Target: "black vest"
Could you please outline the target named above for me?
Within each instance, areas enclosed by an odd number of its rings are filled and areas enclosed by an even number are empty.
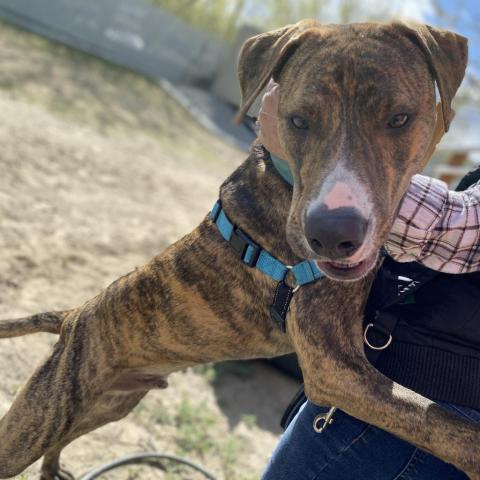
[[[380,372],[397,382],[429,398],[480,409],[480,272],[459,275],[435,272],[417,263],[398,263],[387,257],[373,284],[365,312],[365,325],[374,324],[367,332],[367,338],[372,346],[381,347],[387,344],[391,338],[390,344],[384,350],[374,350],[365,345],[366,356]],[[460,183],[456,190],[463,190],[480,180],[480,165],[468,174]]]

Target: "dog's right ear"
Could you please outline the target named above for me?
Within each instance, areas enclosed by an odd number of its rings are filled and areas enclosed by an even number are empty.
[[[298,46],[303,32],[308,28],[319,25],[314,21],[301,21],[301,22],[268,32],[253,36],[244,43],[239,56],[238,71],[242,100],[239,110],[235,118],[236,123],[241,122],[251,106],[271,77],[275,77],[290,56]]]

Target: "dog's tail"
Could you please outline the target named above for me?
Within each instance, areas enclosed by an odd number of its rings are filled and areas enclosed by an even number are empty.
[[[33,333],[44,332],[48,333],[59,334],[64,319],[71,310],[64,311],[48,312],[21,318],[9,320],[0,320],[0,338],[6,338],[22,336]]]

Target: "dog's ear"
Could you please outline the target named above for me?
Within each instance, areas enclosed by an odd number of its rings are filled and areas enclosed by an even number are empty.
[[[252,37],[245,42],[240,52],[238,66],[238,74],[242,98],[240,107],[235,119],[237,123],[241,122],[251,106],[271,77],[275,77],[290,56],[300,44],[303,32],[307,29],[318,25],[317,21],[304,21]]]
[[[468,42],[467,38],[453,32],[436,28],[426,25],[420,25],[399,23],[395,25],[400,27],[407,36],[423,51],[432,74],[437,84],[441,99],[444,126],[445,132],[448,131],[450,123],[454,115],[451,105],[453,99],[464,77],[468,59]]]

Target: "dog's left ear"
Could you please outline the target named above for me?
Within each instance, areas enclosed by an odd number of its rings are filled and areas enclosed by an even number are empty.
[[[468,42],[467,38],[453,32],[421,24],[414,24],[396,23],[395,26],[401,29],[404,34],[420,47],[424,54],[433,76],[437,84],[441,99],[444,126],[445,132],[448,131],[450,123],[454,115],[451,105],[453,99],[464,77],[468,59]]]
[[[240,52],[238,64],[238,74],[242,96],[242,101],[235,119],[237,123],[241,122],[255,100],[271,78],[276,76],[288,59],[300,44],[306,30],[320,26],[316,20],[305,20],[292,25],[251,37],[244,44]]]

